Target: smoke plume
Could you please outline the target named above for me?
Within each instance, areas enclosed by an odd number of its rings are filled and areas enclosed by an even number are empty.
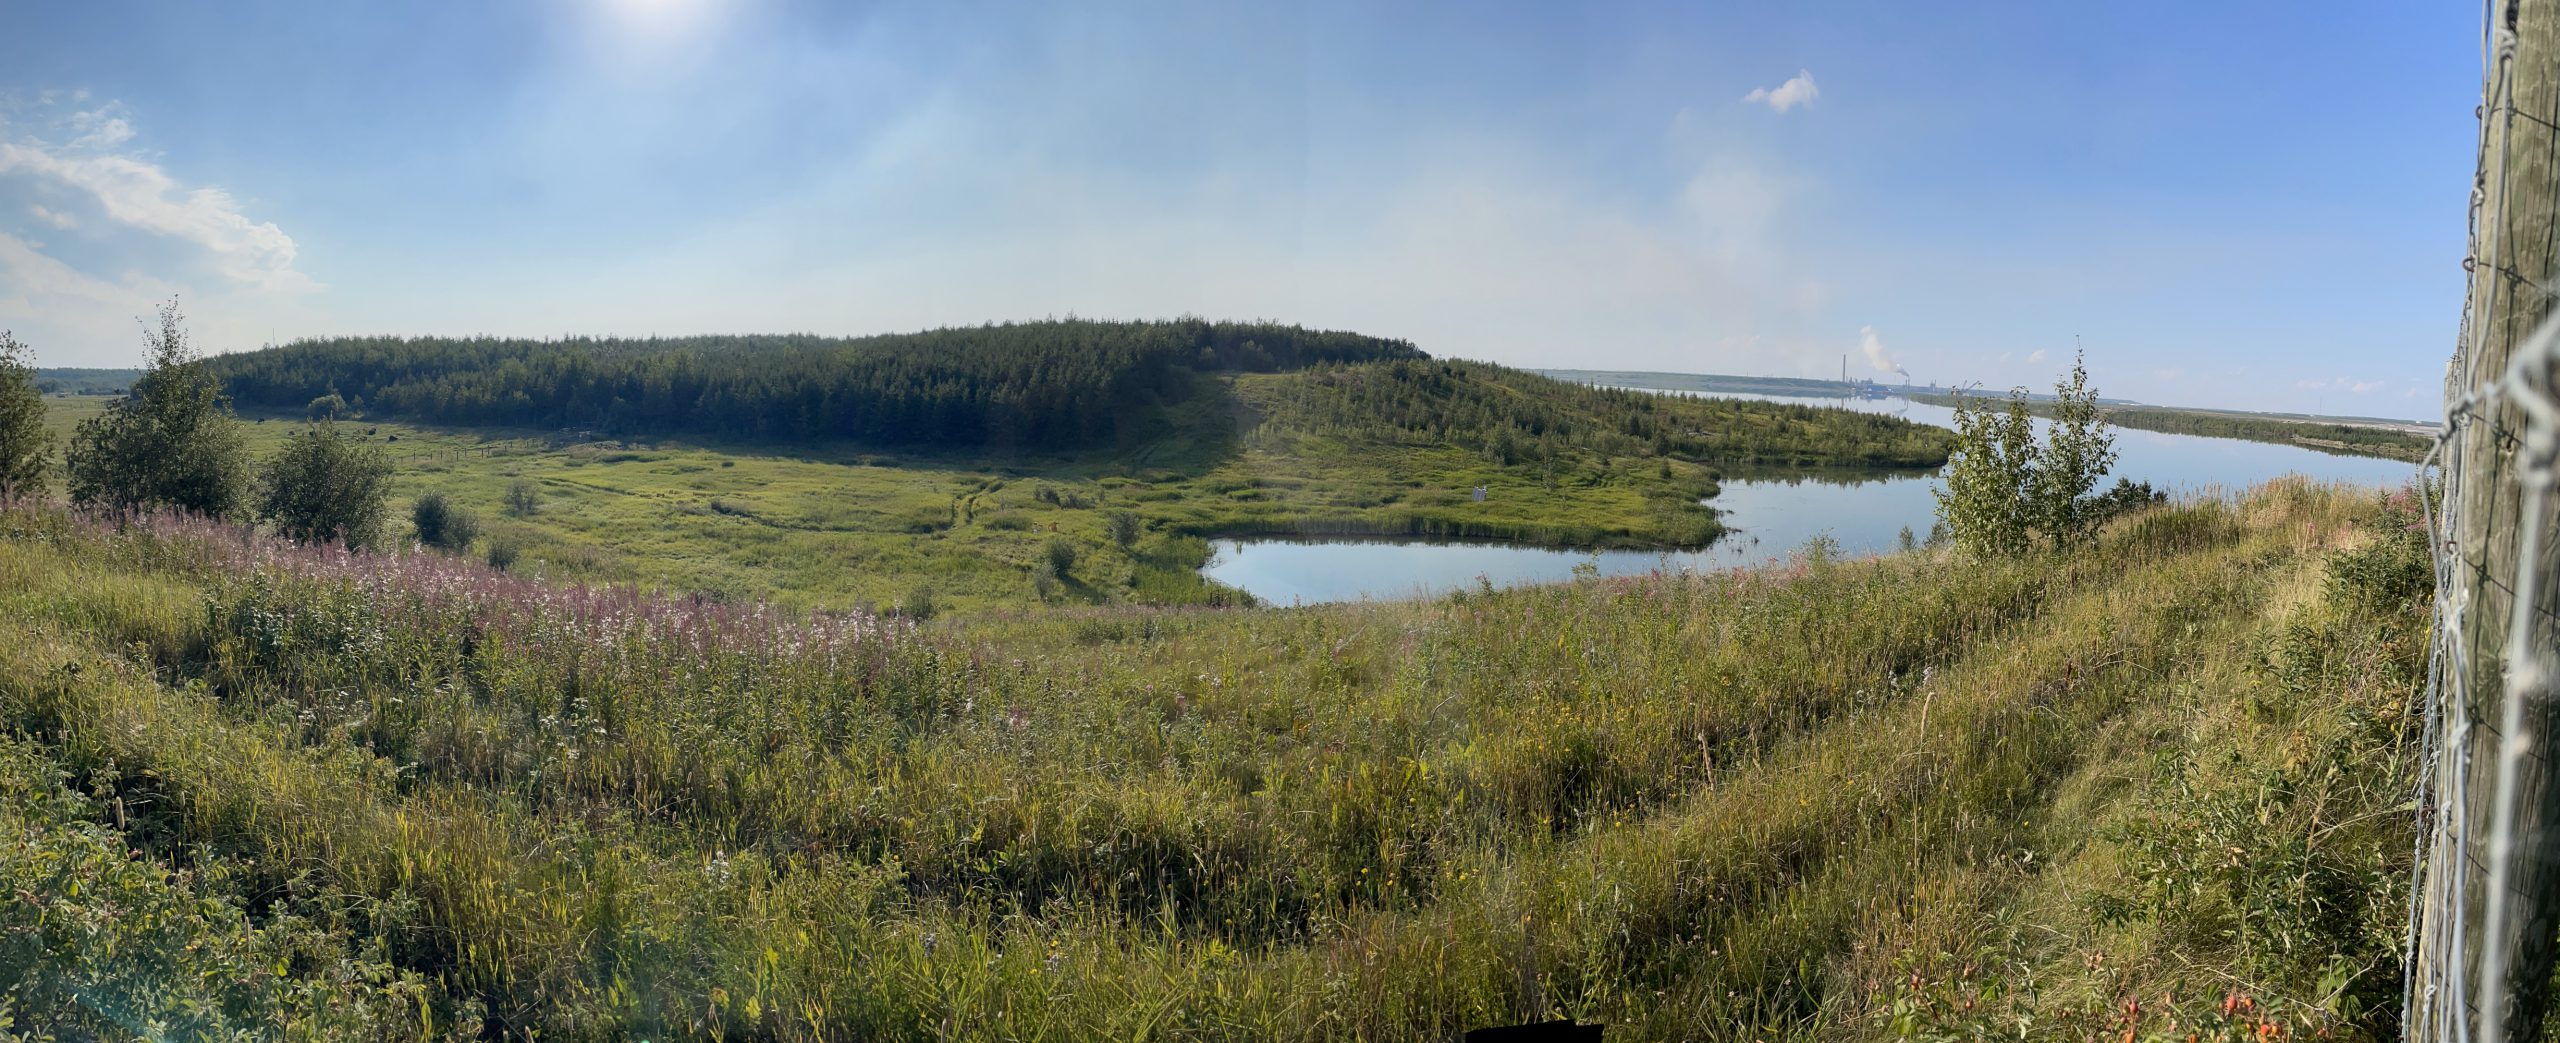
[[[1897,362],[1886,349],[1872,326],[1862,326],[1860,332],[1860,348],[1867,359],[1876,370],[1910,377],[1909,371]]]

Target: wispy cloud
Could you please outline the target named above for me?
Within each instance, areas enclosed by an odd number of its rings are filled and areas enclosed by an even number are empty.
[[[29,214],[37,220],[60,230],[70,230],[77,227],[78,221],[69,214],[56,211],[39,204],[29,204]]]
[[[1809,104],[1819,96],[1819,88],[1810,72],[1801,70],[1799,74],[1774,88],[1754,88],[1742,98],[1745,103],[1764,104],[1776,112],[1783,113],[1796,107]]]
[[[0,175],[31,178],[92,197],[104,218],[111,223],[182,241],[200,248],[215,271],[231,281],[271,291],[305,291],[318,285],[295,267],[296,243],[274,223],[251,220],[228,192],[214,186],[186,187],[155,161],[125,148],[135,135],[132,126],[112,105],[75,112],[54,121],[48,132],[20,134],[0,142]],[[60,211],[38,206],[36,217],[66,230],[78,222]]]
[[[2365,380],[2340,377],[2331,379],[2298,379],[2295,385],[2297,389],[2315,391],[2337,391],[2355,394],[2367,394],[2385,387],[2389,382],[2382,380]]]
[[[119,283],[93,277],[41,252],[35,243],[0,232],[0,326],[15,328],[33,342],[47,334],[103,341],[128,337],[134,319],[148,310],[154,302],[176,292],[169,284],[132,274]],[[56,346],[40,343],[39,350]]]
[[[2048,356],[2048,352],[2043,349],[2038,349],[2027,355],[2025,361],[2030,364],[2035,364],[2044,362]]]

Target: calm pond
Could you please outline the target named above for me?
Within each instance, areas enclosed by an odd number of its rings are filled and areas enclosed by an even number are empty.
[[[1593,564],[1605,575],[1640,573],[1663,567],[1704,570],[1761,564],[1784,557],[1821,535],[1836,541],[1846,555],[1870,554],[1893,548],[1904,528],[1924,537],[1934,521],[1936,476],[1912,474],[1860,477],[1854,472],[1795,472],[1784,477],[1728,479],[1710,503],[1732,531],[1708,548],[1695,551],[1570,551],[1502,544],[1356,541],[1219,540],[1204,574],[1275,605],[1431,596],[1488,582],[1496,586],[1569,580],[1576,565]],[[2407,462],[2336,455],[2285,445],[2117,429],[2118,462],[2112,473],[2171,491],[2233,491],[2285,474],[2385,487],[2405,483],[2416,470]],[[1889,413],[1944,427],[1952,426],[1952,409],[1889,399],[1845,403],[1852,408]],[[1767,398],[1774,401],[1842,405],[1839,400]]]

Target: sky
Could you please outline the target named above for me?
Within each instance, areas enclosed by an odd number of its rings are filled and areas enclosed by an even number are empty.
[[[1262,318],[1404,338],[1435,354],[1529,366],[1814,376],[1851,372],[1892,381],[2050,386],[2079,344],[2103,394],[2160,403],[2435,418],[2458,317],[2480,74],[2477,9],[2401,2],[2275,3],[1590,3],[861,4],[810,0],[445,0],[441,3],[0,1],[0,319],[48,366],[131,366],[143,355],[136,319],[174,295],[208,351],[331,335],[871,333],[1055,316]]]

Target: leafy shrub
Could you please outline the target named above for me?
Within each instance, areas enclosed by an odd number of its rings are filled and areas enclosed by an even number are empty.
[[[2325,578],[2331,595],[2365,609],[2379,611],[2402,610],[2434,591],[2435,577],[2428,533],[2412,490],[2388,497],[2378,530],[2362,545],[2332,558]]]
[[[392,467],[386,455],[340,433],[332,422],[288,436],[285,447],[266,463],[260,474],[258,514],[285,536],[303,542],[341,540],[350,547],[371,546],[381,535]]]
[[[538,486],[529,480],[519,479],[510,483],[505,496],[505,502],[508,513],[517,517],[530,517],[538,513],[540,505],[540,492]]]
[[[520,547],[512,540],[504,537],[492,538],[485,549],[486,561],[489,566],[500,571],[508,571],[520,556]]]
[[[6,331],[0,331],[0,496],[39,496],[44,492],[52,439],[44,425],[45,405],[35,383],[29,348]]]
[[[1055,575],[1062,578],[1071,574],[1078,557],[1078,549],[1072,541],[1064,537],[1053,537],[1046,543],[1044,551],[1045,560]]]
[[[1141,522],[1136,514],[1125,510],[1111,512],[1106,518],[1109,535],[1113,542],[1125,551],[1137,543],[1143,531]]]
[[[2077,361],[2069,377],[2056,384],[2053,417],[2041,446],[2034,441],[2030,405],[2024,388],[2013,389],[2004,408],[1997,411],[1959,399],[1954,420],[1959,443],[1944,472],[1944,488],[1936,492],[1940,518],[1961,548],[1975,555],[2020,553],[2040,537],[2058,549],[2086,543],[2107,516],[2108,499],[2089,495],[2089,491],[2117,458],[2113,437],[2097,404],[2098,392],[2088,384],[2084,366]]]
[[[158,328],[148,334],[149,365],[129,396],[110,403],[106,411],[80,422],[65,458],[73,501],[119,509],[169,508],[223,518],[237,512],[247,491],[249,466],[245,447],[222,386],[190,343],[174,299],[160,310]]]
[[[430,492],[420,497],[412,507],[412,522],[419,542],[431,547],[456,552],[466,549],[478,537],[479,525],[477,518],[469,512],[452,504],[442,492]]]

